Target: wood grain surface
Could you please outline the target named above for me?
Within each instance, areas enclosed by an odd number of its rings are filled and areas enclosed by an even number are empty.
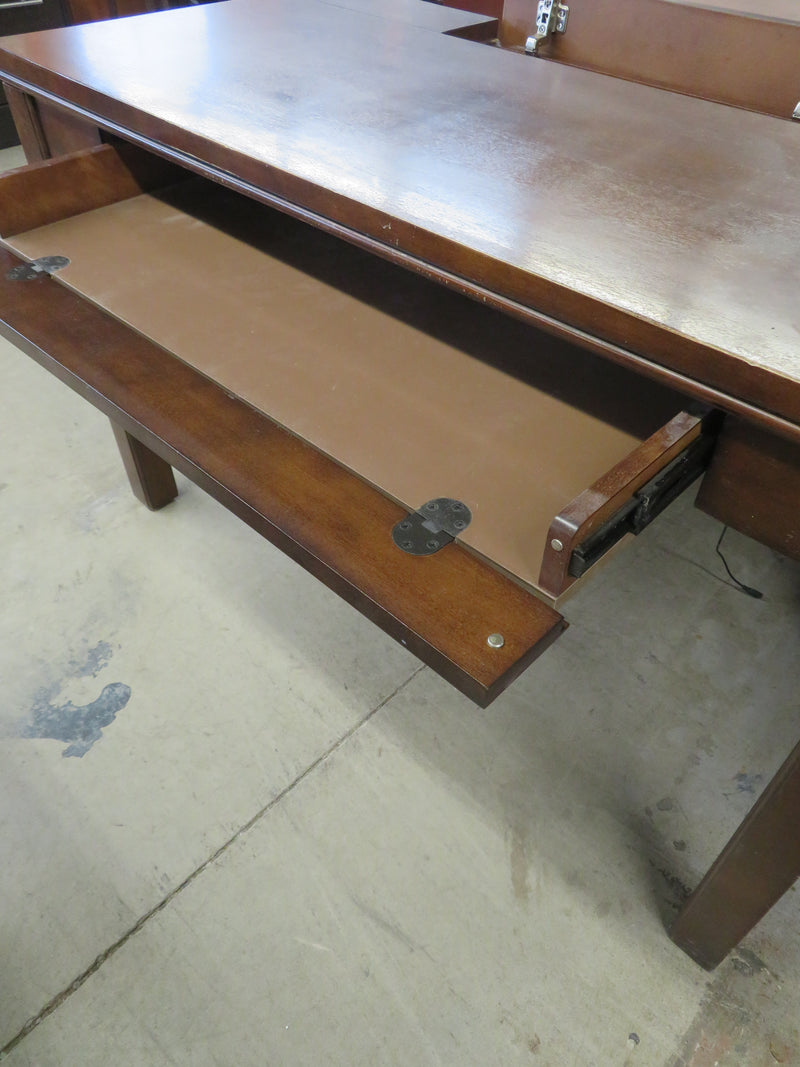
[[[7,338],[108,415],[114,424],[188,477],[289,555],[477,703],[486,706],[561,633],[566,624],[558,613],[455,542],[430,557],[413,557],[394,547],[391,530],[405,510],[348,470],[157,346],[47,276],[23,282],[8,280],[7,273],[22,260],[0,247],[0,329]],[[504,635],[503,648],[490,648],[486,638],[497,631]]]
[[[572,551],[615,514],[626,501],[699,436],[701,429],[701,418],[682,411],[622,461],[566,505],[553,520],[547,535],[538,587],[556,600],[577,580],[568,574]]]
[[[782,440],[740,420],[728,418],[723,426],[710,467],[703,479],[696,501],[698,507],[728,525],[791,558],[800,560],[800,447],[790,442]]]
[[[708,970],[716,967],[737,944],[800,877],[800,834],[796,831],[800,820],[800,744],[793,751],[761,794],[719,857],[683,906],[671,930],[672,940]]]
[[[24,150],[28,163],[33,163],[47,158],[49,154],[45,135],[42,129],[36,104],[33,98],[10,85],[3,83],[3,88],[19,138]]]
[[[0,60],[8,78],[73,104],[155,146],[204,162],[224,181],[224,172],[378,241],[457,275],[800,424],[800,371],[796,286],[800,239],[800,139],[793,124],[561,65],[542,63],[390,18],[390,5],[375,5],[373,17],[310,0],[237,1],[5,40]]]
[[[782,3],[752,0],[721,4],[669,0],[570,0],[567,33],[554,35],[540,45],[540,57],[769,114],[789,120],[800,97],[800,6],[796,0],[786,0]],[[500,35],[503,46],[522,49],[535,21],[536,0],[505,0]]]
[[[177,487],[171,466],[113,421],[112,428],[126,473],[134,495],[150,510],[160,510],[177,497],[178,493]]]
[[[370,256],[286,216],[194,178],[157,196],[135,196],[138,183],[110,147],[83,157],[71,157],[30,171],[31,187],[41,190],[39,198],[17,196],[22,171],[0,180],[0,225],[5,207],[63,204],[68,218],[9,239],[25,256],[66,255],[72,262],[57,278],[378,486],[411,510],[438,496],[456,497],[469,505],[474,519],[461,540],[529,585],[537,585],[549,524],[570,500],[623,461],[681,408],[682,399],[632,374]],[[99,209],[75,214],[77,189],[89,208],[96,199]],[[128,199],[101,207],[115,192]]]
[[[47,159],[7,172],[0,177],[0,234],[5,238],[139,195],[144,191],[173,182],[182,172],[156,157],[120,146],[99,145],[51,160]]]

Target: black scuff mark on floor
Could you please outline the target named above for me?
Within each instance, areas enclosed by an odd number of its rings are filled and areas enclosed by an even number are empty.
[[[118,712],[126,706],[131,696],[130,686],[117,682],[105,686],[97,699],[84,706],[75,706],[71,701],[61,705],[52,704],[43,694],[34,704],[28,721],[21,725],[20,737],[53,739],[69,743],[62,753],[62,757],[83,757],[102,736],[102,730],[114,721]]]

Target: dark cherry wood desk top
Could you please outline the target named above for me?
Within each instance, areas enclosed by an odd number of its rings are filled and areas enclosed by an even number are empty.
[[[119,128],[161,150],[314,214],[387,255],[407,256],[418,266],[487,299],[505,298],[608,343],[719,390],[800,426],[800,306],[797,281],[800,260],[800,125],[522,56],[443,33],[487,20],[409,0],[400,5],[354,0],[350,6],[309,0],[234,0],[223,3],[6,39],[0,46],[0,72],[14,84],[78,107],[110,129]]]

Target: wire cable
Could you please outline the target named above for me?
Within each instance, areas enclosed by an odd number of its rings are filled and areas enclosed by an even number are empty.
[[[740,590],[749,596],[758,599],[763,599],[763,592],[756,589],[743,583],[733,575],[727,562],[721,550],[722,541],[728,529],[727,524],[723,527],[716,546],[716,552],[722,561],[728,575]]]

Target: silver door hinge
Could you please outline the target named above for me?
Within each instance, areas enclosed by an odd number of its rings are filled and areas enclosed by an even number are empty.
[[[558,0],[539,0],[537,10],[535,32],[527,38],[525,46],[526,54],[537,55],[539,43],[555,33],[565,33],[569,14],[569,7]]]

